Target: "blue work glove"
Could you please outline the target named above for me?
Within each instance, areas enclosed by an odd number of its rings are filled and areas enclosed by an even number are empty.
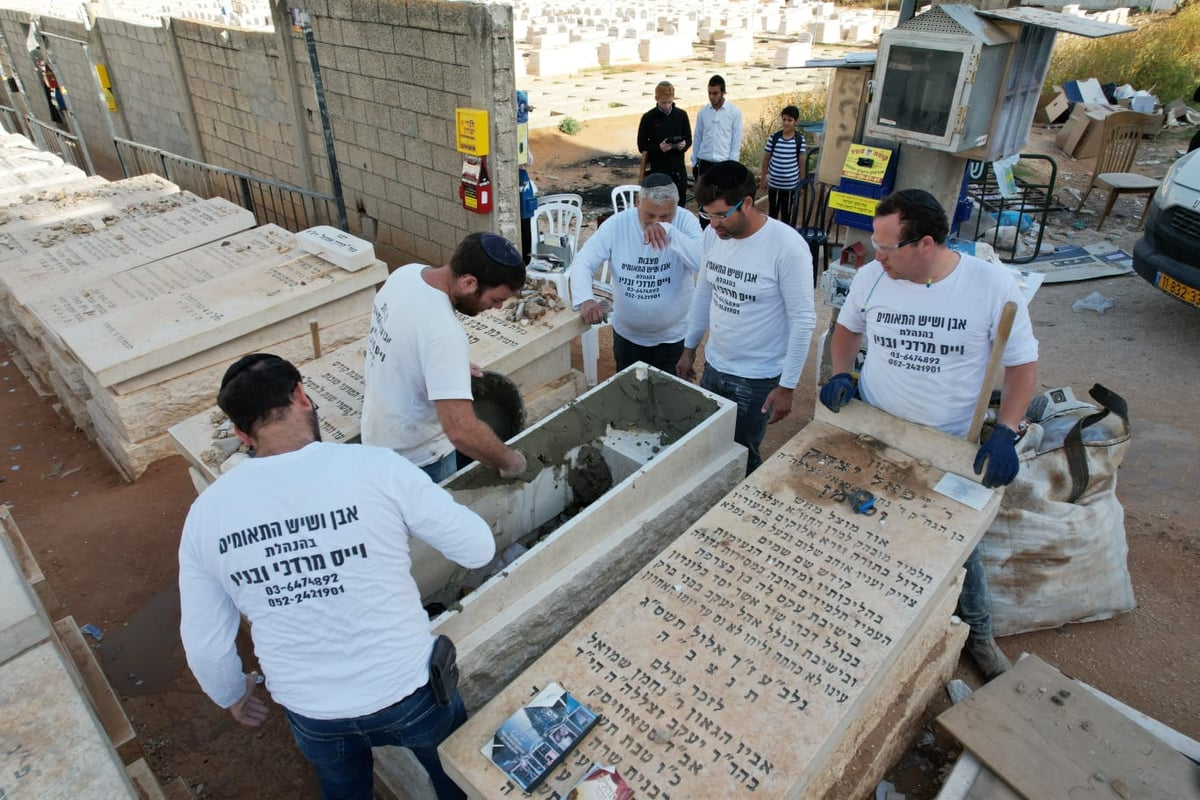
[[[850,373],[840,373],[832,376],[826,384],[820,389],[819,400],[831,411],[836,413],[858,395]]]
[[[988,488],[995,488],[1007,485],[1013,481],[1018,473],[1020,467],[1015,445],[1018,437],[1013,430],[1001,424],[996,424],[986,442],[980,445],[974,463],[974,472],[978,475],[983,473],[983,485]],[[984,473],[985,460],[987,465]]]

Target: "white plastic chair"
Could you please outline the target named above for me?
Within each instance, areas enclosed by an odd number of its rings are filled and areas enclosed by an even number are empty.
[[[562,202],[540,204],[536,210],[531,222],[532,241],[531,252],[534,256],[541,255],[554,255],[562,260],[568,268],[577,250],[579,236],[582,225],[582,211],[578,206]]]
[[[635,184],[629,184],[613,187],[611,195],[614,213],[619,213],[624,210],[634,206],[640,194],[640,186]]]
[[[549,205],[557,203],[566,203],[582,209],[583,198],[580,194],[574,193],[560,193],[543,196],[539,198],[539,205]]]

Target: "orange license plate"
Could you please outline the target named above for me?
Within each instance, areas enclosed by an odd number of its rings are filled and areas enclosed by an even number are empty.
[[[1156,285],[1163,291],[1184,301],[1194,306],[1200,307],[1200,290],[1195,289],[1187,286],[1160,272],[1157,276]]]

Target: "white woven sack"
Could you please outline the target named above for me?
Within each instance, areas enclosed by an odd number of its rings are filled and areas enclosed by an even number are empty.
[[[1128,570],[1123,508],[1116,496],[1116,472],[1132,440],[1123,399],[1098,385],[1090,393],[1106,410],[1084,409],[1072,413],[1076,423],[1065,442],[1039,454],[1046,430],[1034,423],[1017,447],[1022,466],[1016,480],[1007,488],[998,515],[982,540],[981,553],[992,596],[992,617],[995,634],[1001,636],[1108,618],[1136,607]]]

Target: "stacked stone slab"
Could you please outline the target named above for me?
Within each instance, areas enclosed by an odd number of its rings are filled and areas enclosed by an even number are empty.
[[[316,357],[321,347],[332,348],[361,339],[368,329],[374,286],[386,279],[386,266],[373,258],[348,270],[305,250],[297,236],[272,224],[255,229],[253,214],[222,199],[202,200],[159,178],[143,177],[112,183],[95,178],[24,194],[18,203],[0,191],[0,324],[16,352],[18,363],[42,393],[56,395],[65,414],[98,445],[126,479],[135,481],[152,462],[174,453],[166,429],[211,405],[221,369],[244,352],[271,349],[301,364]],[[0,183],[15,170],[41,169],[18,141],[0,154]]]

